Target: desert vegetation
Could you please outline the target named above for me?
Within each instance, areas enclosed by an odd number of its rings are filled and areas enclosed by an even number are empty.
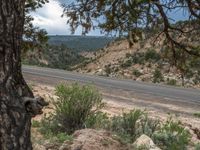
[[[76,83],[71,85],[63,84],[57,86],[55,92],[57,98],[51,99],[53,106],[54,110],[52,112],[45,115],[44,116],[41,121],[32,121],[32,127],[37,129],[41,133],[45,139],[52,141],[54,143],[58,142],[61,146],[64,141],[72,142],[74,137],[73,133],[77,130],[88,129],[103,130],[110,133],[114,139],[118,141],[128,149],[136,148],[141,149],[150,145],[137,146],[133,144],[140,136],[145,135],[152,139],[156,146],[164,150],[172,150],[193,148],[197,150],[199,149],[199,143],[194,143],[191,139],[192,136],[187,128],[179,121],[169,116],[167,120],[163,122],[154,118],[149,117],[147,111],[138,109],[133,109],[127,112],[123,112],[121,115],[117,115],[111,116],[101,110],[105,106],[102,100],[101,95],[95,87],[87,85],[80,85]],[[109,141],[102,141],[104,145],[110,145]]]
[[[199,39],[199,33],[200,5],[198,0],[164,1],[155,0],[149,1],[144,0],[138,1],[109,0],[105,1],[93,0],[89,1],[79,0],[75,1],[62,1],[63,12],[63,16],[68,18],[67,22],[69,25],[73,34],[80,26],[82,29],[82,34],[87,34],[90,30],[99,28],[104,32],[109,33],[113,31],[120,35],[127,34],[129,37],[129,46],[131,46],[142,37],[141,27],[146,27],[147,30],[156,28],[159,37],[163,35],[165,48],[172,59],[173,64],[177,67],[180,72],[182,81],[182,85],[185,85],[185,77],[189,77],[193,74],[185,74],[190,72],[190,65],[188,68],[188,57],[193,56],[192,58],[200,58],[199,42],[195,41],[196,44],[189,42]],[[47,33],[42,30],[40,30],[30,22],[35,18],[31,17],[31,12],[32,12],[49,2],[49,0],[17,0],[13,1],[1,0],[0,15],[0,78],[0,149],[5,150],[19,149],[24,150],[31,150],[32,146],[30,138],[30,133],[31,119],[42,112],[43,107],[48,105],[42,97],[34,97],[33,93],[26,83],[23,77],[21,61],[22,50],[30,50],[27,48],[23,49],[24,40],[28,47],[33,45],[33,50],[37,45],[39,52],[41,47],[40,42],[47,41],[40,36]],[[180,23],[178,28],[171,23],[171,17],[169,12],[176,12],[178,7],[179,11],[188,13],[186,18],[187,24]],[[198,79],[199,71],[197,70],[195,77],[195,83],[198,83]],[[188,140],[184,138],[182,145],[184,147]],[[173,38],[177,35],[181,38]],[[193,37],[188,39],[188,35]],[[60,137],[64,137],[61,132]],[[46,20],[45,15],[43,15],[44,19]]]
[[[197,67],[200,61],[198,57],[187,56],[185,63],[181,63],[177,59],[178,66],[173,65],[171,60],[171,54],[164,50],[160,49],[160,47],[144,48],[141,47],[141,44],[139,44],[139,48],[126,48],[126,40],[121,40],[122,50],[118,50],[118,46],[113,42],[112,46],[108,47],[103,51],[98,51],[96,57],[91,61],[86,62],[85,67],[75,69],[80,72],[84,72],[87,73],[120,78],[131,79],[135,80],[155,83],[171,85],[175,86],[198,87],[200,83],[199,76],[199,68]],[[117,50],[124,55],[115,58],[113,53]],[[148,46],[149,44],[147,41],[146,43]],[[121,41],[116,41],[119,42]]]

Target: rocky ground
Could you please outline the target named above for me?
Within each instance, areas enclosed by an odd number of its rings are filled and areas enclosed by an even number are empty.
[[[140,99],[136,97],[125,94],[122,94],[121,98],[131,99],[131,102],[127,103],[126,101],[120,100],[113,96],[112,97],[113,92],[109,90],[109,94],[105,91],[100,89],[103,94],[103,101],[106,102],[106,107],[102,111],[106,112],[111,116],[120,114],[125,111],[128,111],[135,108],[145,109],[148,113],[150,117],[158,119],[164,121],[169,117],[169,114],[175,118],[181,121],[184,126],[189,130],[192,136],[192,142],[196,143],[200,142],[200,118],[194,116],[193,114],[199,111],[199,108],[192,108],[175,104],[164,104],[157,102],[147,101]],[[65,142],[61,145],[55,143],[51,143],[51,141],[45,140],[41,134],[34,128],[32,128],[32,139],[34,147],[34,150],[44,150],[48,149],[55,150],[57,149],[62,150],[79,150],[77,149],[86,150],[122,150],[131,149],[122,143],[114,136],[110,133],[106,131],[101,130],[99,131],[90,129],[86,129],[77,131],[73,134],[73,141]],[[56,98],[54,94],[54,87],[46,85],[37,84],[33,83],[29,83],[35,95],[39,95],[43,97],[50,102],[50,105],[44,109],[44,114],[53,111],[51,101],[51,97]],[[140,144],[144,142],[149,146],[154,148],[155,150],[158,149],[148,138],[140,138],[136,143]],[[40,121],[43,115],[39,115],[41,116],[36,116],[33,120]],[[120,92],[119,90],[114,92]],[[142,142],[140,139],[143,139]]]
[[[102,76],[106,76],[126,79],[130,79],[139,81],[150,82],[154,82],[154,78],[155,70],[159,71],[161,75],[159,76],[161,77],[158,82],[161,84],[167,84],[181,86],[182,82],[181,74],[180,70],[173,66],[167,61],[163,59],[165,54],[161,54],[162,47],[162,43],[153,44],[153,39],[152,38],[136,43],[130,48],[127,40],[123,40],[115,41],[111,43],[104,48],[96,52],[88,53],[84,53],[84,56],[92,60],[84,66],[78,67],[75,71],[81,73],[94,74]],[[192,75],[188,72],[184,79],[185,83],[184,83],[186,87],[191,87],[200,88],[199,74],[195,74],[197,70],[193,72],[193,77],[187,77]],[[149,50],[155,50],[162,58],[158,60],[145,60],[145,53]]]

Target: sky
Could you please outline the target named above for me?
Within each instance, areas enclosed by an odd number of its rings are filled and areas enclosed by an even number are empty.
[[[37,11],[30,14],[34,17],[33,25],[34,23],[34,25],[46,30],[47,31],[49,35],[70,35],[71,33],[69,26],[68,24],[67,26],[67,17],[61,17],[63,10],[60,6],[60,5],[59,1],[54,0],[50,0],[50,2],[45,4],[42,8],[35,10]],[[94,36],[100,35],[100,31],[96,30],[97,31],[92,31],[87,35],[96,35]],[[75,35],[81,35],[81,28],[78,28],[76,32],[75,31]]]
[[[69,26],[68,24],[67,26],[67,17],[61,17],[63,10],[60,5],[60,2],[58,2],[63,0],[50,0],[50,2],[45,4],[42,8],[36,10],[36,12],[33,12],[32,15],[34,18],[33,25],[34,23],[34,25],[46,30],[47,31],[49,35],[70,35],[71,33]],[[186,14],[183,14],[183,13],[179,11],[174,11],[176,12],[171,12],[171,15],[175,21],[176,20],[184,19]],[[96,31],[90,31],[90,33],[88,35],[100,36],[101,35],[99,30],[94,30]],[[81,28],[78,28],[75,33],[75,35],[81,35]]]

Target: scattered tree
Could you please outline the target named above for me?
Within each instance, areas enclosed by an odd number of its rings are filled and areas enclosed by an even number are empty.
[[[200,4],[199,0],[170,0],[168,1],[158,0],[97,0],[76,0],[72,1],[68,1],[63,4],[64,9],[64,13],[63,15],[69,18],[68,22],[71,27],[72,33],[81,25],[83,29],[83,34],[87,34],[91,29],[100,28],[104,32],[110,32],[114,31],[120,35],[123,34],[129,35],[135,42],[138,37],[141,37],[141,33],[142,29],[151,30],[155,29],[159,31],[158,35],[156,39],[157,41],[159,36],[164,36],[166,43],[170,48],[173,52],[174,60],[177,54],[176,49],[180,49],[191,55],[200,56],[200,51],[195,51],[195,46],[187,42],[181,41],[176,38],[174,38],[173,33],[175,33],[182,38],[187,37],[188,34],[194,33],[200,29]],[[175,11],[181,11],[184,13],[188,14],[188,22],[180,25],[175,27],[171,20],[170,12]]]

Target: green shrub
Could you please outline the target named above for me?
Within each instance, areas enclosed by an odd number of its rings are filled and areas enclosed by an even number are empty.
[[[161,128],[160,130],[155,133],[153,137],[154,141],[161,149],[166,150],[185,150],[187,146],[190,141],[190,135],[188,131],[184,129],[184,128],[179,121],[173,121],[172,118],[169,118],[166,122]]]
[[[126,53],[126,58],[132,57],[131,56],[131,54],[130,53]]]
[[[103,129],[101,128],[105,129],[109,128],[110,122],[108,115],[105,113],[99,111],[93,115],[90,115],[85,122],[85,126],[88,128],[101,129]]]
[[[131,66],[132,64],[132,60],[130,59],[128,59],[124,61],[120,66],[123,68],[127,68]]]
[[[152,66],[152,64],[150,63],[146,66],[149,68],[153,67]]]
[[[111,119],[111,131],[115,132],[118,135],[126,142],[133,142],[139,135],[139,131],[137,130],[139,126],[138,121],[145,117],[145,113],[142,111],[138,109],[135,110],[133,110],[128,113],[123,113],[122,116],[115,116],[112,118]]]
[[[46,131],[44,135],[43,133],[45,139],[47,139],[54,143],[57,142],[55,143],[59,142],[57,143],[63,143],[65,141],[72,141],[73,140],[73,136],[72,135],[68,135],[68,134],[62,132],[58,133],[54,133],[52,132],[46,133]]]
[[[156,68],[153,74],[153,82],[155,83],[159,83],[165,80],[164,79],[164,78],[160,70]]]
[[[145,56],[145,60],[148,61],[154,61],[156,62],[161,59],[160,58],[159,52],[158,54],[155,50],[152,49],[150,49],[146,51]]]
[[[196,85],[200,83],[200,75],[198,74],[197,76],[196,74],[193,80],[194,84]]]
[[[141,134],[144,134],[150,137],[151,138],[152,138],[154,134],[160,127],[160,121],[155,119],[148,118],[147,114],[146,116],[145,114],[145,118],[141,120],[140,124],[141,124],[140,126],[141,130]]]
[[[152,137],[155,132],[158,128],[160,124],[158,120],[155,120],[148,118],[147,114],[143,111],[138,109],[133,109],[135,110],[132,110],[128,113],[124,113],[120,116],[116,116],[112,117],[110,123],[110,127],[109,129],[120,137],[121,141],[127,143],[133,143],[137,138],[143,134],[145,134],[149,136],[150,137]]]
[[[37,128],[41,126],[41,123],[40,122],[36,120],[32,120],[32,127],[33,127]]]
[[[56,141],[59,141],[57,142],[63,143],[65,141],[72,141],[73,139],[74,138],[70,135],[68,135],[64,133],[59,133],[54,137],[56,137]]]
[[[195,145],[195,149],[193,150],[200,150],[200,143],[198,143]]]
[[[132,73],[134,76],[138,77],[142,75],[143,75],[139,70],[135,69],[134,69]]]
[[[137,64],[144,64],[145,59],[144,55],[146,54],[142,53],[134,53],[134,55],[132,55],[132,63]]]
[[[137,146],[133,145],[131,148],[131,150],[149,150],[149,147],[147,145],[143,145]]]
[[[177,83],[178,82],[174,79],[168,79],[167,82],[168,85],[176,85]]]
[[[105,71],[108,76],[112,71],[111,66],[110,64],[109,64],[107,65],[105,65]]]
[[[52,132],[52,133],[56,134],[61,133],[65,133],[70,134],[79,129],[86,128],[86,123],[89,124],[87,120],[91,118],[95,118],[96,120],[96,116],[99,112],[99,111],[104,105],[102,101],[101,95],[99,94],[97,90],[90,86],[81,86],[77,84],[72,84],[71,86],[64,84],[62,84],[56,87],[56,96],[58,96],[58,99],[52,104],[54,104],[55,112],[46,117],[42,120],[43,128],[42,126],[41,130],[44,134],[47,133],[47,134]],[[90,123],[90,125],[94,124],[95,123]]]
[[[197,112],[193,114],[195,117],[200,118],[200,112]]]

